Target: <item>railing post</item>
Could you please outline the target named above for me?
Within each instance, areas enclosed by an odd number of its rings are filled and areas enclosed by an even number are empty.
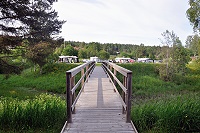
[[[126,114],[126,122],[129,123],[131,122],[131,102],[132,88],[132,73],[127,73],[127,90],[126,103],[127,107]]]
[[[88,73],[90,72],[87,72],[89,68],[91,65],[87,65],[89,66],[86,66],[86,70],[87,74],[86,72],[86,77],[88,77]],[[85,81],[88,82],[88,81],[89,80]]]
[[[127,87],[127,79],[124,75],[123,77],[123,84],[126,89]],[[122,91],[122,98],[125,103],[127,102],[125,101],[126,99],[125,93],[126,92]],[[122,108],[122,112],[124,115],[125,111],[124,107],[122,107]]]
[[[81,71],[81,78],[84,74],[84,67]],[[83,78],[81,83],[81,87],[83,87],[84,83],[84,78]],[[87,72],[87,69],[86,70]],[[84,92],[84,89],[83,90]]]
[[[75,85],[75,76],[71,78],[71,90]],[[72,102],[73,104],[76,98],[76,93],[75,91],[72,95]],[[74,109],[72,111],[73,114],[75,114],[75,106]]]
[[[106,62],[107,69],[109,68],[109,63]],[[107,77],[109,77],[108,74],[109,74],[108,69],[107,71]]]
[[[114,74],[116,77],[117,73],[116,69],[114,69],[114,70]],[[113,80],[115,80],[113,82],[116,87],[116,81],[113,76]],[[115,90],[114,88],[114,92],[117,92]]]
[[[72,99],[71,84],[71,72],[66,72],[66,92],[67,106],[67,121],[68,123],[72,123],[72,112],[71,108],[72,104]]]

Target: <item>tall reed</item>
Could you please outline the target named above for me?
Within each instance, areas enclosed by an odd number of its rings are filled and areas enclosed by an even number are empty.
[[[138,105],[133,106],[132,108],[132,112],[131,116],[134,123],[139,131],[140,132],[150,131],[164,133],[162,132],[167,132],[171,133],[174,132],[178,133],[187,132],[199,132],[200,130],[200,105],[199,101],[200,101],[199,95],[191,94],[191,96],[186,95],[182,96],[181,95],[170,99],[166,99],[154,101],[152,101]]]
[[[8,131],[6,130],[15,131],[21,131],[31,129],[36,129],[41,128],[46,129],[50,129],[56,126],[58,126],[60,130],[61,129],[66,117],[66,104],[65,100],[62,100],[61,98],[54,95],[44,94],[40,94],[42,95],[37,96],[33,99],[28,99],[23,101],[15,98],[1,98],[0,101],[0,131]]]

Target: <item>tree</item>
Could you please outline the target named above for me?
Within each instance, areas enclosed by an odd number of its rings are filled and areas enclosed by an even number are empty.
[[[87,54],[89,57],[98,56],[98,53],[101,49],[100,43],[94,42],[90,43],[89,42],[89,46],[85,49],[87,49]]]
[[[166,80],[169,80],[170,74],[171,74],[169,70],[170,70],[170,65],[169,67],[170,60],[169,56],[170,58],[170,47],[172,47],[175,41],[176,37],[175,33],[173,32],[174,31],[170,32],[167,30],[160,35],[162,35],[164,39],[160,41],[162,42],[161,43],[165,46],[166,46],[167,50],[166,48],[166,57],[165,55],[166,61]]]
[[[198,24],[200,24],[200,22],[198,22],[198,19],[200,19],[200,8],[199,10],[200,4],[200,0],[189,0],[189,6],[190,6],[188,10],[186,12],[187,17],[191,23],[191,25],[192,25],[194,30],[197,30],[198,28]],[[200,29],[199,30],[200,32]]]
[[[167,29],[166,31],[162,33],[162,35],[164,39],[160,41],[165,45],[167,46],[166,53],[166,70],[164,74],[163,69],[160,71],[161,77],[162,78],[165,80],[172,80],[175,74],[181,73],[183,75],[185,71],[186,66],[186,62],[187,64],[189,60],[187,53],[187,52],[182,45],[182,44],[179,38],[173,31],[171,32],[170,33]]]
[[[84,59],[88,58],[87,55],[87,53],[85,49],[80,49],[78,52],[78,57]]]
[[[103,60],[106,60],[110,58],[110,54],[107,52],[103,50],[102,50],[100,51],[99,52],[99,58]]]
[[[21,41],[22,41],[20,37],[10,36],[7,35],[5,36],[0,35],[0,55],[1,53],[0,62],[0,72],[1,74],[5,74],[14,73],[19,74],[22,69],[20,67],[13,65],[9,64],[6,60],[8,54],[11,54],[11,51],[13,48],[21,45]],[[6,56],[3,56],[3,54],[6,54]]]
[[[186,65],[190,59],[189,55],[186,49],[183,47],[181,42],[179,41],[181,40],[177,40],[177,41],[176,45],[173,46],[172,55],[173,53],[172,57],[173,55],[172,61],[173,65],[172,67],[173,73],[177,74],[184,75],[186,71]]]
[[[29,48],[26,54],[26,57],[30,59],[35,63],[39,65],[40,69],[40,73],[42,73],[42,68],[46,63],[47,62],[46,58],[52,53],[53,49],[54,48],[51,48],[49,43],[45,42],[41,42],[37,44],[32,47],[29,47]]]
[[[78,51],[75,49],[73,49],[75,48],[69,45],[68,45],[63,49],[62,54],[63,55],[74,56],[78,56]]]
[[[44,0],[46,1],[40,0],[18,0],[12,1],[8,0],[4,0],[0,2],[0,10],[1,8],[0,17],[1,22],[0,24],[0,28],[4,35],[10,35],[22,37],[25,37],[29,39],[39,39],[39,41],[45,41],[42,39],[50,39],[51,35],[55,35],[59,33],[62,26],[62,24],[66,21],[59,21],[58,19],[57,12],[54,12],[56,11],[52,9],[53,2],[55,2],[58,0]]]
[[[1,32],[0,39],[1,37],[0,46],[0,52],[2,53],[9,52],[10,48],[10,47],[14,48],[19,45],[21,41],[25,39],[29,42],[29,50],[31,51],[35,51],[30,49],[35,47],[34,46],[34,45],[38,45],[38,43],[43,42],[47,42],[52,45],[57,44],[59,43],[51,43],[56,39],[54,39],[58,33],[59,34],[63,24],[66,22],[58,20],[58,16],[56,11],[52,9],[52,4],[58,0],[7,0],[3,0],[1,1],[0,2],[0,22],[1,20],[0,27]],[[33,62],[36,61],[34,57],[33,59],[29,57],[29,59],[33,61]],[[58,39],[56,40],[60,40],[62,39]],[[39,57],[38,60],[40,59]]]
[[[189,36],[187,38],[186,43],[186,47],[192,51],[194,56],[196,56],[198,53],[200,56],[200,37],[196,34],[197,35]]]

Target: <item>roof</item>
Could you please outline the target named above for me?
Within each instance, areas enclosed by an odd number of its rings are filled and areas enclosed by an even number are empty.
[[[59,56],[59,58],[79,58],[76,56]]]

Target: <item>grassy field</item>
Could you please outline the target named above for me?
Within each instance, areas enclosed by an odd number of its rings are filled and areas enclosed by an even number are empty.
[[[192,63],[188,65],[188,73],[184,76],[177,75],[172,82],[166,82],[160,79],[158,69],[160,64],[142,64],[137,63],[133,64],[121,64],[121,66],[125,67],[133,72],[133,79],[132,111],[131,118],[139,132],[150,133],[187,132],[200,132],[200,86],[200,69],[196,68],[197,64]],[[39,74],[38,72],[33,72],[32,68],[24,70],[21,75],[11,75],[7,80],[4,75],[0,75],[0,132],[4,133],[9,132],[24,132],[33,133],[37,132],[39,133],[48,132],[56,133],[60,131],[65,121],[66,115],[66,103],[63,94],[65,94],[65,71],[77,66],[79,64],[47,64],[43,70],[43,74]]]
[[[65,93],[66,83],[65,79],[66,75],[65,73],[68,69],[69,70],[74,67],[78,66],[78,64],[49,64],[51,65],[46,65],[43,70],[43,74],[39,74],[39,72],[33,72],[33,70],[31,68],[23,71],[22,74],[18,75],[12,75],[7,79],[2,75],[0,75],[1,88],[0,89],[0,96],[7,96],[16,97],[24,99],[26,97],[32,97],[38,94],[43,93],[49,92],[61,94]]]
[[[41,94],[38,96],[34,96],[36,97],[32,99],[20,100],[16,98],[1,98],[0,101],[0,131],[3,132],[30,132],[29,130],[37,131],[38,130],[42,132],[45,131],[61,132],[60,131],[66,119],[66,102],[62,99],[61,98],[54,95],[45,94]]]
[[[4,75],[0,75],[0,84],[1,82],[0,89],[0,132],[25,132],[34,133],[36,132],[41,133],[45,132],[49,133],[50,132],[54,133],[60,132],[64,123],[66,120],[66,101],[64,97],[66,85],[65,76],[66,71],[79,65],[80,64],[47,64],[43,70],[43,74],[39,74],[39,72],[33,72],[32,68],[25,70],[19,75],[11,75],[7,80]]]
[[[188,70],[186,76],[181,76],[177,75],[172,82],[167,82],[163,81],[159,78],[159,74],[158,70],[159,66],[158,64],[141,64],[121,64],[121,66],[125,67],[133,72],[133,79],[132,111],[132,115],[131,113],[132,120],[139,132],[155,133],[165,133],[180,132],[178,133],[187,132],[200,132],[200,102],[199,104],[200,98],[200,74],[197,70],[191,69],[192,64],[188,65]]]

